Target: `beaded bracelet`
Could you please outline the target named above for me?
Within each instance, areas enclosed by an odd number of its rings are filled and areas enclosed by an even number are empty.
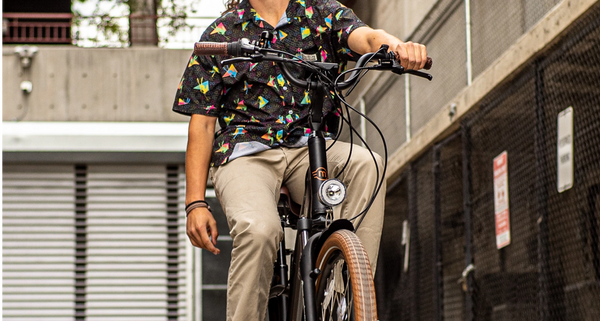
[[[188,204],[185,209],[186,213],[186,218],[194,209],[202,207],[205,208],[206,208],[212,213],[211,209],[207,202],[203,200],[197,200],[199,201],[195,201]]]

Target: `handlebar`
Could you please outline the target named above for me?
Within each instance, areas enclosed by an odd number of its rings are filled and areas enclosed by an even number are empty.
[[[423,69],[428,70],[430,70],[432,66],[433,62],[432,58],[431,57],[427,57],[427,60]]]
[[[257,51],[261,48],[251,44],[249,40],[244,38],[236,42],[196,42],[194,46],[194,54],[198,56],[209,55],[230,55],[236,57],[242,56],[243,54]]]
[[[244,38],[236,42],[196,42],[194,46],[194,54],[199,56],[204,55],[230,55],[235,57],[243,55],[245,53],[251,53],[260,51],[260,47],[251,44],[249,40]],[[428,70],[432,67],[433,62],[431,57],[427,57],[426,63],[423,69]],[[378,59],[390,59],[390,57],[384,53],[376,53],[373,58]]]
[[[330,70],[331,66],[326,63],[310,62],[303,61],[297,57],[291,58],[286,58],[282,56],[282,52],[271,49],[264,46],[258,46],[248,40],[248,39],[244,38],[234,42],[196,42],[194,46],[194,54],[199,56],[208,55],[227,55],[235,57],[221,62],[224,64],[246,61],[256,62],[263,61],[272,61],[278,63],[286,79],[296,86],[303,88],[309,87],[310,82],[306,80],[302,80],[295,77],[289,71],[283,63],[309,64],[322,70]],[[368,53],[361,56],[356,63],[357,68],[363,67],[370,61],[374,59],[379,59],[379,64],[370,69],[383,70],[390,70],[397,74],[407,73],[432,80],[432,75],[416,70],[405,70],[397,61],[394,52],[387,52],[387,45],[383,45],[381,49],[376,53]],[[361,70],[354,70],[351,74],[348,80],[337,83],[336,87],[341,90],[346,89],[353,85],[359,78]],[[427,61],[423,69],[427,70],[431,68],[433,62],[431,57],[427,57]]]

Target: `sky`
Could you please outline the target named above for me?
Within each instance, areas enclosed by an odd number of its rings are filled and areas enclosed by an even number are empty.
[[[164,19],[159,19],[159,34],[159,38],[164,39],[168,38],[169,42],[163,42],[159,43],[160,48],[183,49],[192,48],[194,42],[198,41],[203,31],[215,18],[219,16],[225,7],[222,0],[196,0],[197,5],[193,8],[193,12],[187,13],[188,17],[186,23],[192,27],[189,29],[181,30],[173,36],[167,36],[168,28],[161,28],[160,26],[169,22]],[[89,39],[97,36],[97,29],[91,21],[82,21],[80,28],[74,28],[74,32],[79,34],[78,46],[87,47],[109,46],[114,47],[122,46],[116,37],[95,42]],[[101,7],[106,12],[110,11],[110,15],[114,17],[123,17],[118,19],[123,27],[122,30],[127,30],[128,20],[127,21],[128,9],[125,5],[115,8],[111,11],[112,3],[105,0]],[[76,2],[73,5],[73,9],[78,11],[84,16],[93,14],[97,1],[89,0],[84,3]],[[190,2],[190,0],[178,0],[183,3]]]

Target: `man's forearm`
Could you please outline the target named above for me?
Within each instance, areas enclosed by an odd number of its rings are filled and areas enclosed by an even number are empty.
[[[379,29],[373,29],[369,27],[362,27],[353,31],[348,40],[349,44],[351,50],[360,54],[364,54],[368,52],[375,52],[380,48],[382,44],[386,44],[390,45],[397,42],[401,42],[401,40],[389,34],[383,30]]]
[[[193,115],[190,121],[186,157],[186,204],[198,200],[204,200],[209,167],[212,154],[212,147],[214,136],[214,131],[215,123],[214,118],[197,115]]]

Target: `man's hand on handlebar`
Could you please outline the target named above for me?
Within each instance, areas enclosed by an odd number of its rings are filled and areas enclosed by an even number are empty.
[[[188,237],[194,246],[205,249],[216,255],[220,253],[220,249],[216,248],[215,246],[217,242],[218,232],[216,222],[213,216],[209,210],[205,208],[196,208],[188,215],[186,227]]]
[[[414,43],[410,41],[404,42],[398,40],[393,43],[389,43],[390,50],[394,52],[397,59],[403,67],[407,70],[419,70],[425,68],[427,61],[427,50],[425,46],[418,43]]]
[[[350,35],[348,39],[348,44],[351,50],[361,54],[377,51],[383,44],[389,45],[389,50],[395,54],[397,60],[405,70],[411,70],[430,69],[432,61],[427,58],[427,51],[425,46],[421,44],[410,42],[404,42],[383,30],[379,29],[373,29],[369,27],[361,27],[354,30]]]

